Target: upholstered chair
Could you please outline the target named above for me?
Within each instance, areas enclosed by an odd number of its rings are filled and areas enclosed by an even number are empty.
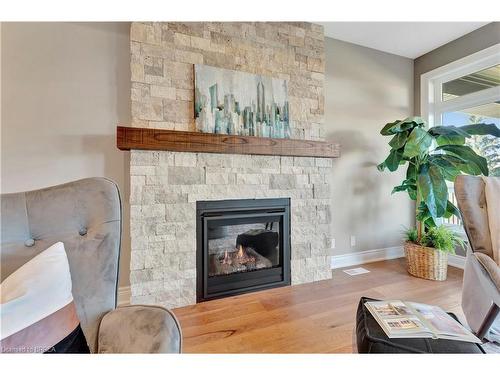
[[[489,330],[494,327],[496,331],[500,326],[499,308],[500,304],[500,268],[493,259],[493,253],[490,229],[488,218],[488,209],[499,210],[500,206],[488,208],[485,196],[485,184],[481,177],[461,175],[456,178],[454,188],[459,210],[460,210],[464,227],[470,244],[466,257],[466,262],[464,274],[462,298],[462,307],[469,325],[479,338],[500,339]]]
[[[58,241],[63,242],[68,256],[73,288],[73,295],[82,329],[91,352],[96,353],[179,353],[181,349],[181,336],[180,327],[174,315],[164,307],[143,305],[116,307],[121,234],[121,203],[118,187],[112,181],[102,178],[89,178],[34,191],[1,195],[1,280],[39,253]]]

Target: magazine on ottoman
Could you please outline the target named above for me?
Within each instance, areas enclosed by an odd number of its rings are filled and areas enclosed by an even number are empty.
[[[481,343],[481,341],[463,326],[451,317],[440,307],[413,302],[397,300],[391,300],[387,301],[374,301],[366,302],[365,305],[370,312],[389,338],[427,338],[455,340],[476,343]]]

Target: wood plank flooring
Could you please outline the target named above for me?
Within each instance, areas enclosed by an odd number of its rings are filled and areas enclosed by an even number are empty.
[[[448,311],[455,312],[463,322],[463,315],[460,307],[463,270],[452,267],[448,268],[448,280],[441,282],[418,279],[407,274],[403,258],[394,260],[362,265],[371,273],[351,277],[340,270],[334,270],[332,279],[313,283],[274,289],[211,301],[173,310],[180,322],[183,333],[183,352],[188,353],[349,353],[353,351],[353,335],[355,323],[355,313],[359,299],[363,296],[382,299],[404,299],[439,305]]]

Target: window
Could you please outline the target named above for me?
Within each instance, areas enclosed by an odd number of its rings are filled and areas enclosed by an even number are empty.
[[[456,125],[482,123],[493,123],[500,128],[500,102],[494,102],[482,105],[451,112],[444,112],[441,117],[441,125]],[[500,139],[487,135],[476,135],[467,140],[467,144],[472,148],[480,155],[486,158],[488,165],[490,176],[500,176]]]
[[[443,125],[463,125],[479,123],[493,123],[500,128],[500,44],[488,48],[422,75],[421,80],[421,114],[430,126]],[[490,172],[490,175],[500,176],[500,139],[485,135],[487,136],[474,136],[467,140],[470,147],[487,159]],[[449,198],[454,204],[456,201],[453,192],[453,186],[449,184]],[[459,224],[456,218],[444,221],[453,224]]]
[[[442,100],[445,101],[490,88],[500,86],[500,64],[495,65],[477,72],[471,73],[465,76],[442,83]]]

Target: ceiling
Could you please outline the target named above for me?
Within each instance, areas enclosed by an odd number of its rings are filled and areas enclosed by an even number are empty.
[[[414,59],[489,23],[490,22],[318,22],[324,26],[325,35],[329,37],[390,53]]]

